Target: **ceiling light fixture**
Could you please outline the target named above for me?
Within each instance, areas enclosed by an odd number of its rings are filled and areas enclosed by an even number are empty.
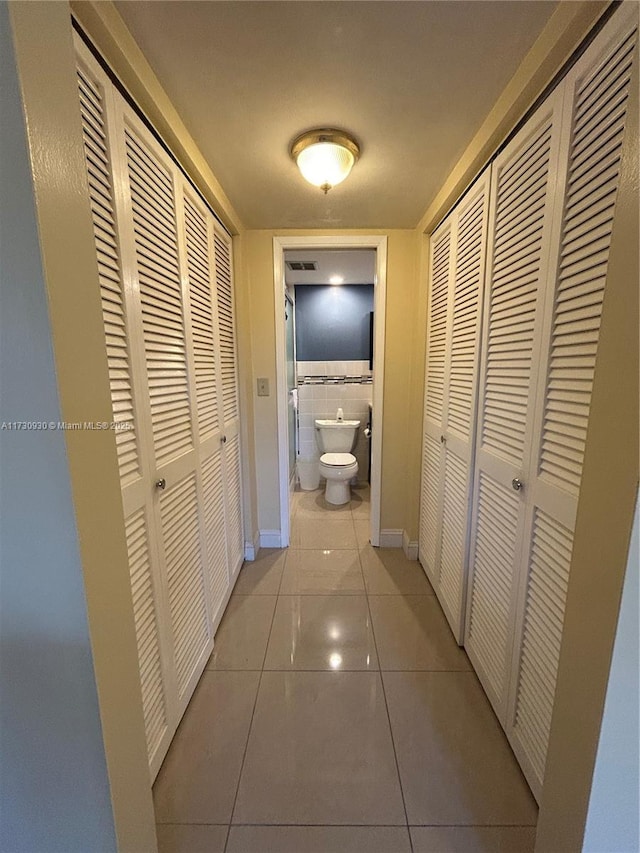
[[[332,285],[339,285],[343,284],[344,280],[345,279],[341,276],[337,275],[334,275],[329,278],[329,283]]]
[[[353,166],[360,156],[360,149],[356,140],[345,131],[329,128],[306,131],[293,141],[290,152],[304,178],[312,184],[322,189],[325,194],[334,186],[342,182],[349,174]]]

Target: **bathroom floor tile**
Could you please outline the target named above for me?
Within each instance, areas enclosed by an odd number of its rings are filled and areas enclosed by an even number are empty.
[[[201,823],[220,824],[229,823],[256,696],[260,674],[251,672],[209,672],[205,671],[191,700],[168,752],[154,786],[154,800],[157,823]]]
[[[227,825],[167,824],[157,826],[158,853],[224,853],[228,830]]]
[[[433,595],[434,591],[426,576],[422,567],[417,561],[412,561],[407,559],[402,549],[392,548],[374,548],[370,545],[360,549],[360,555],[366,587],[369,594],[422,594]]]
[[[366,596],[318,595],[306,596],[280,596],[277,604],[264,666],[265,670],[365,670],[378,668],[374,639]]]
[[[470,672],[383,673],[385,688],[409,825],[534,825],[537,818],[536,805],[500,726],[474,674]]]
[[[470,670],[471,666],[465,653],[456,643],[436,598],[432,595],[368,595],[381,670]]]
[[[358,547],[361,548],[370,544],[370,521],[362,518],[354,518],[353,522],[355,530],[356,538]]]
[[[315,519],[316,522],[331,518],[343,516],[349,516],[351,510],[350,503],[339,506],[335,506],[327,503],[324,497],[324,490],[318,491],[306,492],[297,500],[296,518],[302,517]]]
[[[261,548],[255,561],[244,563],[233,591],[235,595],[243,594],[264,595],[277,595],[287,553],[286,549],[271,549]]]
[[[262,667],[277,597],[269,595],[232,595],[226,611],[215,637],[213,652],[206,666],[207,669],[227,670],[260,670]]]
[[[344,594],[363,594],[365,589],[358,550],[354,549],[345,549],[303,550],[289,549],[280,587],[280,595],[297,594],[337,593]]]
[[[353,518],[365,519],[369,519],[370,515],[370,490],[367,485],[366,487],[352,487],[350,507],[352,512]]]
[[[408,831],[405,827],[303,826],[232,826],[230,830],[227,853],[365,853],[411,853]]]
[[[327,518],[317,519],[296,515],[292,529],[292,547],[300,549],[357,549],[357,544],[353,521],[348,513],[348,518]]]
[[[371,672],[263,672],[233,818],[233,824],[405,825],[405,816],[380,675]]]
[[[414,853],[534,853],[536,827],[486,827],[482,826],[466,827],[410,827]]]

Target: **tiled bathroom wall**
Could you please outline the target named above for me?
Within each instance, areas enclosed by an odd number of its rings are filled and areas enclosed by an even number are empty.
[[[369,415],[369,406],[372,401],[372,375],[368,361],[334,361],[324,362],[315,361],[311,362],[297,362],[298,390],[298,418],[299,430],[298,443],[299,459],[319,459],[319,451],[316,440],[314,422],[318,418],[336,418],[337,408],[343,408],[344,419],[355,419],[361,422],[358,434],[358,440],[354,453],[358,461],[358,480],[366,483],[368,470],[369,440],[363,434]]]

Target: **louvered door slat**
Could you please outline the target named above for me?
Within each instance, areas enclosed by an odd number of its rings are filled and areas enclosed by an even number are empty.
[[[427,363],[425,417],[441,424],[443,412],[446,346],[446,331],[449,291],[451,234],[448,230],[435,241],[433,249],[430,309],[427,336]]]
[[[419,552],[421,560],[436,584],[438,580],[438,570],[436,562],[437,546],[441,512],[439,506],[439,494],[441,455],[440,444],[429,435],[425,434],[423,440],[422,482],[420,527],[419,534]]]
[[[551,148],[552,122],[549,118],[536,133],[531,144],[516,156],[508,172],[508,181],[498,181],[494,238],[494,249],[491,279],[486,385],[482,423],[482,444],[517,465],[521,465],[525,446],[526,423],[522,416],[529,402],[531,363],[537,304],[537,289],[534,284],[539,280],[544,231],[542,224],[547,204],[546,192]],[[529,160],[535,156],[540,185],[533,197],[527,195],[518,184],[519,177],[527,174]],[[519,353],[517,373],[506,354],[509,348]],[[506,286],[509,292],[508,300],[497,299]],[[523,254],[519,241],[523,237],[527,248]],[[502,385],[508,390],[503,394],[499,390]]]
[[[214,233],[217,300],[222,390],[223,413],[225,425],[238,418],[238,407],[236,361],[236,349],[230,241],[216,229]]]
[[[185,232],[190,296],[196,393],[196,407],[200,441],[212,436],[219,428],[217,400],[216,364],[215,351],[213,299],[207,218],[193,199],[186,194],[184,198],[185,214]]]
[[[584,148],[592,144],[583,136],[575,135],[572,142],[565,205],[565,226],[562,237],[560,270],[556,290],[550,354],[549,390],[545,404],[544,426],[540,459],[540,474],[554,484],[577,497],[579,490],[603,298],[624,127],[625,109],[618,114],[611,136],[615,144],[607,144],[611,139],[604,138],[606,150],[602,161],[595,164],[583,156]],[[616,79],[619,88],[617,95],[620,105],[626,107],[635,37],[630,35],[602,68],[596,71],[578,90],[574,125],[576,129],[584,125],[583,112],[597,119],[608,107],[607,90],[597,81]],[[575,206],[580,197],[580,189],[594,169],[608,177],[602,187],[604,197],[610,200],[600,217],[597,231],[592,230],[588,219],[583,218],[577,225],[573,223]],[[579,408],[572,404],[570,388],[574,387],[576,368],[584,397],[583,405]],[[576,463],[571,468],[557,464],[570,448]],[[574,283],[576,275],[585,270],[592,271],[578,284]],[[573,428],[569,446],[566,437],[568,425]],[[587,359],[579,347],[589,347]],[[583,258],[580,267],[574,259],[577,255]]]
[[[222,459],[220,452],[216,451],[203,462],[202,470],[205,532],[207,551],[207,571],[212,607],[212,618],[215,623],[229,586],[229,579],[227,555],[227,542],[225,526],[225,506],[223,484]]]
[[[227,492],[227,510],[226,523],[228,547],[229,570],[232,575],[238,570],[243,560],[244,548],[244,540],[242,516],[240,445],[239,435],[235,434],[225,446],[225,473]]]
[[[129,127],[126,131],[126,149],[135,240],[136,257],[145,346],[153,440],[157,465],[164,464],[192,448],[192,440],[181,285],[178,255],[175,209],[171,176],[148,149],[145,143]],[[166,417],[170,411],[171,420]]]
[[[189,475],[160,498],[160,509],[173,638],[174,642],[176,674],[180,693],[185,689],[209,640],[209,631],[203,577],[203,570],[200,540],[198,507],[195,475]]]
[[[167,715],[158,632],[157,605],[152,581],[149,548],[149,532],[144,510],[140,509],[125,522],[132,592],[134,616],[138,649],[143,706],[148,753],[151,762],[167,730]]]
[[[137,481],[141,475],[139,447],[134,413],[133,380],[131,367],[117,233],[115,206],[113,198],[111,165],[108,148],[103,97],[99,84],[90,79],[88,73],[79,70],[78,75],[83,132],[87,156],[89,188],[106,338],[113,416],[116,426],[115,436],[122,486]]]

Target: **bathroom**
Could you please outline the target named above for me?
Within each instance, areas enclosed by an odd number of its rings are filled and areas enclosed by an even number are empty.
[[[374,285],[376,268],[376,251],[371,249],[285,251],[287,351],[289,393],[289,471],[291,488],[306,490],[323,489],[326,509],[348,503],[353,489],[357,495],[366,493],[371,479],[371,432],[372,426]],[[320,458],[327,450],[353,454],[338,460],[342,464],[328,468],[326,459],[321,465]],[[320,431],[317,421],[337,421],[353,426],[353,433],[329,426]],[[338,432],[346,443],[334,446]],[[327,473],[330,482],[339,481],[326,492]]]

